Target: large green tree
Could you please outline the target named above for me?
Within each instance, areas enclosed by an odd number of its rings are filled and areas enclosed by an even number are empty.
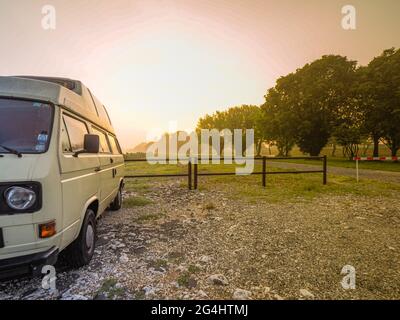
[[[350,61],[345,57],[333,55],[329,55],[304,66],[296,72],[295,77],[296,90],[292,92],[291,101],[294,105],[294,110],[296,121],[296,142],[300,150],[313,156],[319,155],[322,149],[327,143],[333,132],[337,123],[335,122],[340,116],[341,110],[346,109],[350,103],[351,95],[350,91],[355,79],[356,61]]]
[[[243,151],[245,151],[246,143],[246,129],[254,129],[254,136],[257,154],[260,154],[263,140],[263,133],[259,126],[259,120],[261,116],[261,111],[259,107],[254,105],[242,105],[240,106],[232,107],[224,111],[218,111],[211,115],[206,115],[198,120],[197,131],[201,129],[216,129],[220,131],[228,128],[233,134],[233,130],[238,129],[242,129],[243,131],[242,140],[243,138],[242,145]],[[223,142],[221,139],[221,147]]]
[[[359,82],[359,88],[360,100],[364,109],[364,125],[365,129],[372,137],[374,141],[374,156],[378,156],[378,142],[380,138],[388,147],[391,151],[392,156],[395,156],[400,148],[400,51],[393,48],[384,51],[381,55],[373,59],[368,66],[360,69]]]
[[[295,143],[295,136],[296,130],[294,125],[295,121],[295,115],[293,111],[294,105],[290,99],[290,91],[294,89],[294,86],[291,82],[291,75],[278,79],[277,84],[274,88],[269,89],[265,97],[266,101],[261,107],[263,113],[261,119],[261,123],[260,127],[262,127],[264,139],[270,141],[274,141],[278,149],[279,156],[288,156]]]
[[[261,107],[265,113],[265,129],[269,135],[273,136],[281,148],[280,154],[287,155],[295,141],[302,152],[315,156],[319,155],[322,149],[327,143],[335,129],[340,112],[348,107],[351,98],[350,89],[355,79],[356,61],[350,61],[345,57],[333,55],[329,55],[315,61],[278,80],[276,86],[268,91],[265,104]]]

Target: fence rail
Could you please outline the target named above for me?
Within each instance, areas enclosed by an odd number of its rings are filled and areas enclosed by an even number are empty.
[[[236,160],[247,160],[262,161],[262,171],[251,172],[250,175],[262,175],[262,186],[266,188],[267,179],[267,175],[288,174],[299,174],[318,173],[322,173],[322,181],[325,186],[327,183],[327,159],[326,155],[321,157],[256,157],[248,158],[244,157],[234,158]],[[199,162],[205,161],[209,162],[200,164],[213,164],[212,161],[217,161],[234,160],[230,158],[218,158],[208,157],[209,158],[200,157],[188,158],[184,159],[179,159],[187,161],[187,173],[167,174],[152,174],[130,175],[126,175],[125,178],[149,178],[172,177],[187,177],[189,190],[198,189],[199,176],[228,176],[237,175],[237,172],[199,172]],[[323,161],[322,170],[307,170],[285,171],[267,171],[267,161],[282,160],[310,160],[310,159]],[[160,159],[126,159],[125,162],[138,162],[157,161]],[[163,159],[167,164],[172,160],[176,161],[177,159]]]

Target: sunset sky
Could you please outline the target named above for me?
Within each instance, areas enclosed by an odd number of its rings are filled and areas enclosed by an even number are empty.
[[[0,33],[1,43],[0,75],[40,75],[66,77],[82,80],[107,107],[123,146],[128,149],[145,140],[147,130],[156,129],[167,130],[170,121],[176,121],[179,129],[194,129],[199,116],[236,105],[262,103],[267,89],[274,85],[276,79],[325,54],[341,54],[365,64],[388,47],[400,47],[400,0],[303,0],[139,0],[69,0],[0,0]],[[357,13],[357,29],[351,31],[341,28],[341,7],[347,4],[355,6]],[[45,31],[41,25],[43,5],[53,5],[56,9],[56,29]]]

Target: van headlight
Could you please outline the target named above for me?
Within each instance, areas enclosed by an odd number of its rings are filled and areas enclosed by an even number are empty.
[[[36,192],[31,189],[23,187],[16,186],[8,188],[5,192],[5,199],[9,207],[15,210],[25,210],[30,208],[35,204],[36,200]]]

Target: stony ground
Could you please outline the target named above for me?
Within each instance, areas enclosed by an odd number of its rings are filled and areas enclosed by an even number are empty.
[[[400,199],[358,197],[354,202],[354,196],[324,196],[308,201],[299,199],[289,203],[249,203],[244,200],[233,200],[227,191],[189,191],[178,181],[164,180],[151,185],[144,196],[152,202],[113,212],[106,212],[98,224],[99,239],[94,258],[89,266],[74,271],[60,264],[57,268],[57,294],[41,289],[41,279],[21,279],[0,283],[0,299],[242,299],[400,299]],[[340,283],[343,277],[341,270],[344,265],[352,265],[356,270],[356,290],[344,290]]]

